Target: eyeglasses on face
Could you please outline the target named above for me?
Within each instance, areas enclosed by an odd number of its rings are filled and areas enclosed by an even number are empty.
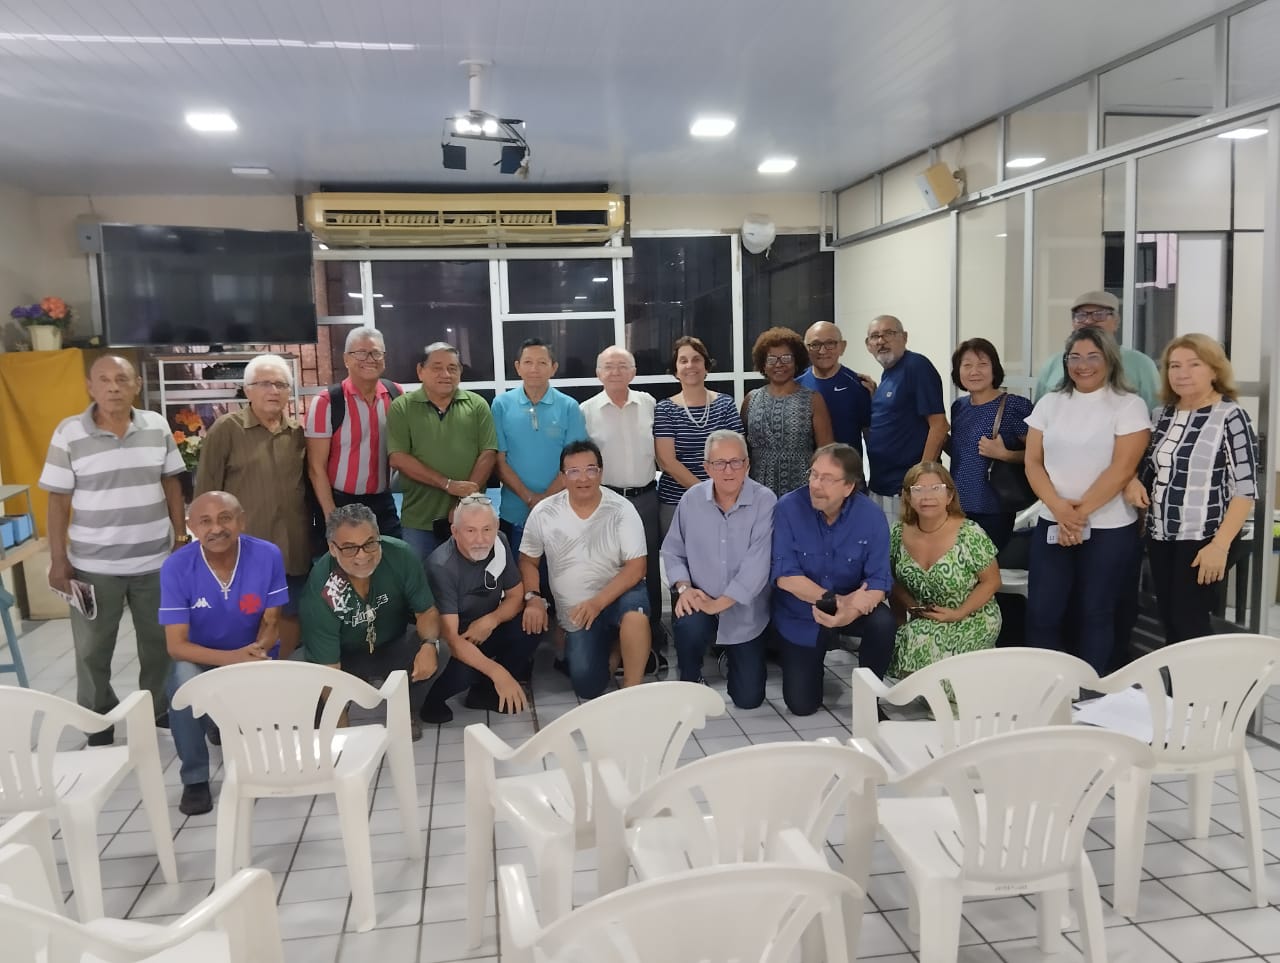
[[[839,340],[823,340],[807,342],[806,347],[812,353],[819,353],[836,350],[842,342]]]
[[[380,350],[365,350],[361,349],[348,352],[348,356],[358,361],[362,362],[371,360],[377,362],[382,361],[385,356],[384,352]]]
[[[339,544],[335,542],[330,543],[338,550],[342,557],[350,559],[355,557],[362,552],[367,555],[372,556],[377,554],[381,548],[379,539],[376,537],[362,544]]]
[[[597,466],[593,466],[568,468],[564,470],[564,474],[568,479],[575,480],[582,477],[591,478],[596,478],[600,476],[601,472],[601,468]]]
[[[626,362],[612,362],[600,365],[599,371],[609,373],[619,373],[634,370],[634,365]]]
[[[944,493],[948,490],[948,486],[944,483],[937,483],[930,485],[914,485],[910,486],[909,491],[912,496],[918,496],[930,494],[936,495]]]
[[[1072,320],[1078,322],[1103,321],[1115,316],[1115,312],[1108,308],[1102,308],[1093,310],[1083,309],[1077,309],[1072,312]]]
[[[880,341],[890,341],[904,333],[896,330],[885,330],[887,331],[869,333],[866,338],[866,343],[872,343]]]
[[[710,460],[705,463],[707,467],[717,471],[723,471],[727,469],[731,469],[735,471],[740,470],[747,464],[747,458],[734,458],[732,459],[720,459]]]
[[[783,354],[781,355],[771,355],[766,357],[765,362],[766,367],[784,366],[792,363],[794,359],[792,354]]]
[[[1105,359],[1101,353],[1094,352],[1083,355],[1074,353],[1066,355],[1065,359],[1068,366],[1072,367],[1091,366],[1102,364]]]
[[[492,506],[492,501],[487,495],[478,493],[465,496],[459,500],[459,506],[479,505]]]
[[[826,474],[821,474],[814,471],[809,471],[808,478],[810,482],[817,482],[823,485],[828,485],[847,484],[846,479],[842,476]]]
[[[278,381],[256,381],[247,384],[246,387],[254,387],[273,390],[280,392],[288,391],[291,387],[290,382]]]

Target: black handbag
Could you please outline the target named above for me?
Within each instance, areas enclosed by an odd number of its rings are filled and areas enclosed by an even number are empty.
[[[1003,510],[1011,512],[1019,512],[1029,507],[1037,500],[1037,496],[1027,480],[1023,463],[990,459],[987,471],[987,481],[999,500]],[[997,438],[1008,395],[1004,393],[1001,398],[994,423],[991,438]]]

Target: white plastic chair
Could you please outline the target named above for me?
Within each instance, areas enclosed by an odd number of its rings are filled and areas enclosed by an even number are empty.
[[[673,681],[654,683],[618,690],[581,705],[547,725],[517,749],[510,746],[482,724],[470,725],[464,732],[466,815],[468,938],[471,947],[481,944],[486,891],[493,858],[493,831],[495,815],[511,823],[533,855],[537,871],[542,918],[551,921],[568,913],[572,907],[572,880],[575,851],[595,846],[595,813],[592,805],[596,764],[605,759],[614,760],[630,793],[638,792],[675,767],[691,732],[704,725],[707,718],[725,713],[724,699],[703,684]]]
[[[196,715],[208,715],[220,729],[226,774],[218,802],[215,875],[219,884],[228,881],[235,870],[250,863],[252,806],[254,798],[301,796],[325,793],[335,794],[352,891],[352,919],[358,932],[371,929],[376,921],[368,815],[368,792],[385,754],[394,780],[409,857],[421,859],[424,852],[419,824],[408,703],[408,679],[403,669],[392,672],[379,690],[350,674],[322,665],[289,661],[225,666],[198,675],[179,688],[172,700],[174,709],[191,708]],[[338,728],[339,717],[349,702],[371,709],[386,701],[387,723]],[[331,690],[317,726],[315,721],[317,706],[324,690]]]
[[[1156,650],[1102,679],[1096,688],[1105,693],[1120,692],[1134,685],[1140,686],[1151,712],[1151,745],[1155,760],[1154,772],[1186,774],[1188,787],[1190,827],[1198,839],[1207,837],[1214,776],[1224,769],[1235,772],[1252,890],[1258,907],[1267,906],[1256,776],[1246,746],[1247,727],[1257,705],[1280,672],[1280,639],[1261,635],[1226,634],[1185,641]],[[1136,914],[1149,798],[1149,780],[1139,778],[1116,786],[1116,911],[1130,917]]]
[[[709,963],[787,963],[794,958],[810,925],[820,925],[825,963],[852,963],[856,939],[846,931],[840,905],[845,900],[861,906],[865,895],[853,881],[831,870],[795,828],[780,835],[771,862],[707,867],[632,886],[600,898],[545,926],[540,926],[522,865],[502,865],[498,872],[505,963],[629,963],[636,961],[699,961]]]
[[[910,772],[945,754],[975,740],[1010,731],[1071,722],[1070,707],[1081,687],[1097,688],[1097,674],[1086,662],[1065,653],[1037,648],[1009,647],[955,655],[920,669],[890,688],[867,669],[855,668],[852,678],[852,738],[867,740],[900,774]],[[877,721],[877,699],[903,706],[922,696],[926,700],[934,719]],[[954,706],[947,690],[954,695]]]
[[[59,901],[35,837],[43,836],[45,850],[49,847],[47,825],[23,827],[24,844],[0,844],[0,930],[4,935],[3,959],[8,963],[58,963],[85,958],[121,963],[164,960],[179,963],[284,963],[275,902],[275,890],[271,875],[266,870],[244,870],[203,900],[199,905],[172,924],[162,926],[102,918],[86,923],[72,921],[59,914]],[[6,826],[0,838],[16,839]]]
[[[96,819],[109,797],[129,772],[135,773],[151,828],[162,873],[167,883],[177,882],[177,870],[150,693],[134,692],[109,713],[98,714],[50,694],[24,688],[0,686],[0,802],[0,814],[35,811],[58,819],[80,920],[88,921],[104,915]],[[56,745],[65,727],[91,734],[124,722],[127,745],[59,752]]]
[[[1078,916],[1084,959],[1090,963],[1106,963],[1102,908],[1094,872],[1082,846],[1089,822],[1110,787],[1137,768],[1150,770],[1153,760],[1150,748],[1126,735],[1078,726],[1053,726],[1007,733],[969,743],[890,784],[910,798],[881,798],[880,817],[884,837],[899,859],[915,892],[907,923],[920,932],[920,963],[954,963],[958,959],[962,903],[964,896],[1007,896],[1039,892],[1039,943],[1046,954],[1061,948],[1061,893],[1070,887]],[[945,796],[913,795],[942,787]]]

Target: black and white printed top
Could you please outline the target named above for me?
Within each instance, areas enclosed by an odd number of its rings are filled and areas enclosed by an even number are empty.
[[[1247,412],[1236,402],[1223,398],[1214,404],[1194,410],[1179,410],[1173,405],[1153,409],[1153,430],[1150,445],[1139,467],[1139,477],[1150,494],[1151,504],[1147,517],[1147,532],[1157,541],[1199,541],[1212,538],[1223,521],[1228,504],[1234,497],[1257,498],[1257,439]]]

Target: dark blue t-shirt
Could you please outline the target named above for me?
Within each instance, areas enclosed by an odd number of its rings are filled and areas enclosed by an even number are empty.
[[[835,440],[861,451],[864,431],[871,421],[871,394],[858,378],[857,374],[843,365],[829,379],[818,378],[811,367],[807,369],[796,379],[798,383],[820,393],[829,411]]]
[[[961,507],[967,514],[993,514],[1005,511],[987,479],[987,471],[991,461],[978,453],[978,443],[981,438],[990,436],[1002,395],[976,407],[968,394],[953,401],[951,408],[951,458],[950,469],[956,485]],[[1001,419],[1000,434],[1007,448],[1023,448],[1028,430],[1025,419],[1034,408],[1030,399],[1009,393]]]
[[[908,349],[896,364],[885,370],[871,403],[871,424],[866,441],[870,470],[869,489],[879,495],[899,495],[906,471],[921,461],[928,432],[928,416],[945,413],[941,378],[927,358]]]
[[[281,550],[271,542],[241,534],[239,557],[228,589],[224,591],[205,561],[199,543],[194,541],[171,554],[160,569],[161,597],[158,619],[162,625],[187,624],[190,642],[212,649],[235,650],[252,644],[256,639],[262,615],[267,608],[282,606],[289,600]]]

